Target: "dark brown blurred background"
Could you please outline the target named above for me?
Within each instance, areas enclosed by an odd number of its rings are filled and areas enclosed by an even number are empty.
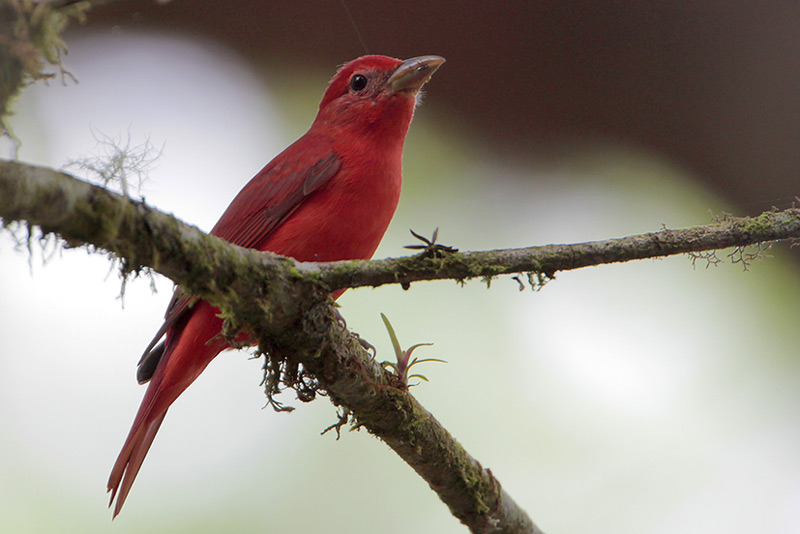
[[[800,2],[624,1],[573,1],[435,2],[416,0],[393,2],[345,0],[370,52],[405,57],[423,54],[442,54],[449,62],[436,79],[436,101],[495,150],[510,149],[545,155],[567,144],[598,140],[617,142],[658,153],[682,165],[733,205],[737,213],[755,213],[773,206],[787,207],[800,192]],[[312,2],[304,0],[288,2],[198,0],[172,2],[163,6],[152,2],[115,2],[92,13],[90,25],[134,29],[165,27],[212,37],[235,49],[257,65],[311,64],[325,70],[365,52],[341,1]]]

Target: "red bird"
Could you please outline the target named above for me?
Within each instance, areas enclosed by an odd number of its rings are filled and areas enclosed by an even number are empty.
[[[419,90],[445,60],[437,56],[423,56],[405,60],[373,55],[359,58],[342,66],[330,81],[310,130],[263,168],[236,196],[210,233],[239,246],[269,251],[303,261],[329,261],[370,258],[376,249],[396,209],[401,189],[401,160],[404,140],[415,110]],[[107,482],[115,517],[123,506],[138,472],[170,405],[200,374],[215,356],[230,346],[217,336],[223,327],[218,308],[197,297],[183,295],[176,289],[162,325],[138,364],[137,377],[140,383],[150,382],[131,429]]]

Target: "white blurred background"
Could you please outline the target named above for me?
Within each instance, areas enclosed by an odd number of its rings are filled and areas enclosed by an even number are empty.
[[[708,269],[683,257],[563,272],[540,292],[522,291],[511,278],[496,279],[489,290],[480,282],[442,282],[349,291],[340,301],[350,326],[378,347],[381,359],[391,359],[390,344],[378,314],[387,313],[403,343],[434,342],[415,354],[449,361],[420,369],[430,380],[412,391],[499,481],[545,532],[686,533],[727,532],[794,533],[800,518],[800,432],[796,325],[800,310],[800,278],[782,243],[747,271],[729,262]],[[288,416],[264,408],[260,365],[245,352],[224,352],[171,409],[120,516],[111,524],[104,484],[144,392],[134,379],[135,362],[159,325],[173,284],[160,278],[154,295],[145,279],[129,283],[122,307],[119,279],[103,256],[69,249],[44,264],[36,243],[31,255],[0,235],[0,429],[0,532],[465,532],[431,490],[384,445],[364,432],[318,436],[336,417],[326,398],[304,406],[286,394],[285,401],[299,408]],[[309,126],[326,83],[336,68],[256,73],[244,60],[220,45],[172,33],[115,32],[74,34],[67,65],[81,83],[36,85],[23,92],[12,125],[22,141],[20,160],[56,167],[96,149],[98,133],[139,143],[148,139],[162,153],[141,192],[149,203],[207,231],[250,177]],[[435,76],[406,142],[404,193],[396,216],[376,257],[405,255],[411,229],[429,235],[439,226],[441,242],[467,250],[585,241],[705,223],[728,206],[694,184],[691,174],[662,158],[619,145],[588,145],[545,161],[496,155],[437,105]],[[447,63],[438,76],[461,66]]]

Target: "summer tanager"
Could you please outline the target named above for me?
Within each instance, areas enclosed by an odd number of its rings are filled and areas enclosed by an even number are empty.
[[[370,258],[376,249],[396,209],[401,189],[401,163],[403,143],[418,100],[419,89],[445,60],[437,56],[421,56],[404,61],[384,56],[364,56],[342,66],[331,80],[319,106],[318,113],[308,132],[271,161],[239,192],[210,233],[240,246],[278,253],[302,261],[329,261]],[[215,356],[230,346],[219,336],[223,325],[217,308],[197,297],[186,296],[176,290],[162,325],[140,361],[137,376],[141,384],[150,381],[134,422],[108,480],[115,518],[125,502],[137,474],[171,403],[195,380]]]

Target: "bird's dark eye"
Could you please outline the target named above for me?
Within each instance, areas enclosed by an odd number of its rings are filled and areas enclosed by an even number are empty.
[[[350,80],[350,86],[351,90],[355,92],[359,92],[363,90],[368,84],[368,80],[366,76],[362,74],[354,74]]]

